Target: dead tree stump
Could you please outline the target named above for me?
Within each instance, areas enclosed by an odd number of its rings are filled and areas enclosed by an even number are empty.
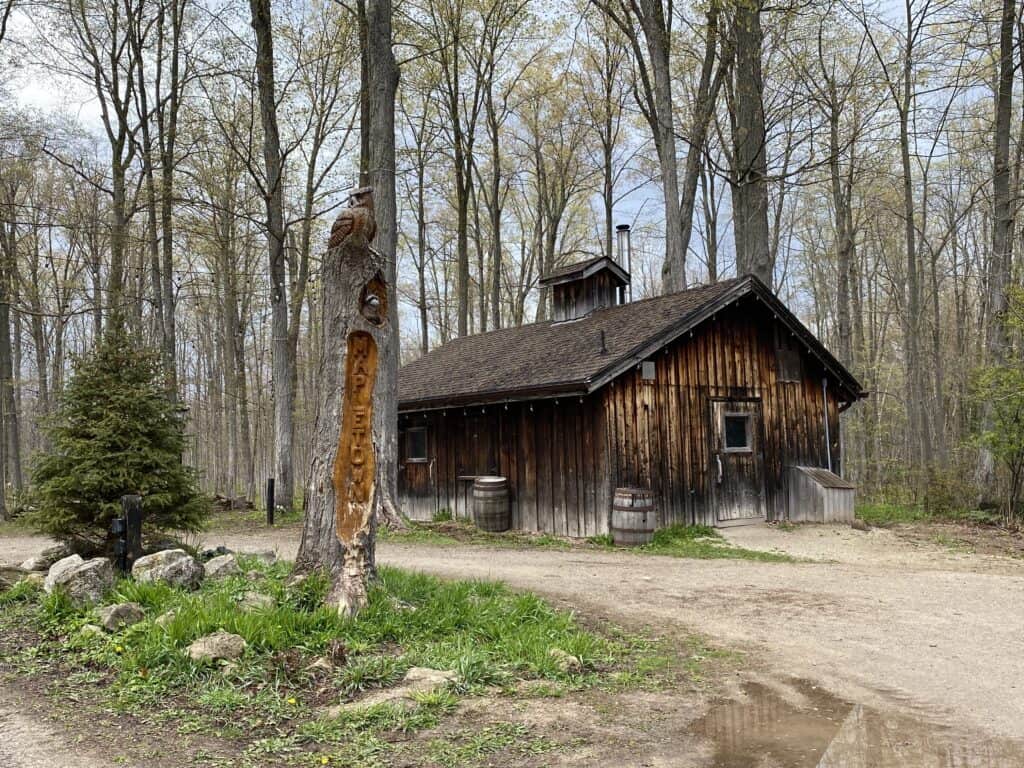
[[[367,602],[367,582],[374,569],[375,513],[383,484],[380,474],[382,448],[393,429],[386,424],[386,411],[380,400],[390,388],[381,379],[387,375],[387,366],[380,364],[389,352],[394,334],[387,317],[394,290],[387,284],[385,259],[370,247],[365,232],[373,230],[361,226],[357,226],[337,240],[337,225],[331,239],[336,243],[325,256],[322,277],[323,310],[321,358],[318,379],[319,398],[314,431],[311,464],[307,481],[305,523],[297,562],[300,569],[327,568],[333,584],[327,601],[345,615],[355,615]],[[372,197],[368,206],[372,216]]]

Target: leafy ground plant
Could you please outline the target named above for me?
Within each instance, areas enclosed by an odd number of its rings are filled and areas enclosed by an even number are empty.
[[[516,691],[525,684],[558,691],[583,691],[617,683],[641,686],[666,668],[659,649],[647,641],[611,630],[598,632],[581,626],[572,614],[554,609],[535,595],[518,593],[492,582],[453,582],[382,567],[368,606],[356,620],[344,619],[321,606],[328,580],[316,574],[296,583],[285,563],[268,566],[243,560],[241,573],[187,593],[164,585],[120,580],[104,602],[136,602],[144,608],[145,620],[114,633],[98,633],[85,626],[96,623],[98,608],[77,609],[60,594],[44,595],[34,586],[18,586],[0,597],[0,670],[24,678],[48,678],[50,693],[170,731],[195,748],[174,758],[200,765],[386,765],[407,734],[442,726],[462,697]],[[398,682],[411,666],[455,671],[451,685],[418,696],[410,706],[383,705],[346,709],[336,716],[325,716],[326,709]],[[471,765],[478,756],[503,746],[508,729],[460,735],[460,745],[447,751],[428,739],[422,748],[442,765]],[[237,633],[248,645],[241,659],[227,664],[195,663],[185,653],[192,640],[215,631]],[[239,601],[253,589],[274,598],[273,607],[246,611]],[[556,748],[527,733],[530,750]]]

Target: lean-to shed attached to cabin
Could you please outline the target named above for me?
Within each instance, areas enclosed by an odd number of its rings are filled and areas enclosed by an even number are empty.
[[[552,291],[555,320],[455,339],[402,368],[399,376],[400,502],[411,519],[428,520],[441,509],[462,517],[470,516],[473,480],[482,474],[508,477],[513,528],[585,537],[607,532],[614,488],[628,485],[653,491],[660,526],[676,523],[722,525],[791,517],[790,477],[792,467],[812,467],[841,476],[840,413],[864,395],[858,382],[757,278],[749,276],[624,304],[629,275],[611,259],[601,258],[566,267],[543,281]]]

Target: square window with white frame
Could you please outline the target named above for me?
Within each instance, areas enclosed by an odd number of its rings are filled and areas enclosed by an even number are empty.
[[[752,435],[752,422],[751,415],[747,413],[724,413],[722,429],[723,439],[723,451],[728,452],[751,452],[753,448]]]
[[[427,436],[427,432],[426,427],[414,427],[406,430],[405,437],[405,461],[412,463],[423,463],[428,461]]]

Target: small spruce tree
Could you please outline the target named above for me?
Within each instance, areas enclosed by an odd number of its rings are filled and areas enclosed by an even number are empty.
[[[81,548],[109,549],[111,520],[120,515],[122,495],[141,495],[146,535],[168,531],[198,532],[210,505],[199,491],[195,471],[181,463],[185,443],[183,410],[167,399],[157,353],[143,347],[125,331],[109,330],[91,353],[76,360],[73,376],[62,394],[58,411],[46,426],[51,448],[37,457],[32,470],[32,519],[39,530]]]

